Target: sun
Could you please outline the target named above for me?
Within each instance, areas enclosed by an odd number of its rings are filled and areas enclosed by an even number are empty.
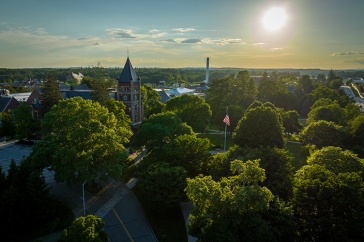
[[[262,21],[263,24],[266,29],[270,31],[276,31],[280,29],[285,25],[287,20],[287,16],[286,12],[284,8],[275,7],[270,9],[264,14]]]

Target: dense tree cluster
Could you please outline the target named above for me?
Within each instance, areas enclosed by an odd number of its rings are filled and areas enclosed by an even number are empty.
[[[65,203],[57,199],[50,194],[44,179],[42,173],[33,169],[28,160],[24,160],[18,167],[13,160],[6,176],[0,166],[0,210],[1,224],[0,228],[1,236],[1,240],[6,241],[27,241],[34,238],[54,231],[65,227],[73,220],[73,215]]]

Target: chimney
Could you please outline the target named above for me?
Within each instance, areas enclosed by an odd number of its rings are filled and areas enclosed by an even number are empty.
[[[207,57],[206,64],[206,77],[205,82],[208,83],[209,81],[209,57]]]

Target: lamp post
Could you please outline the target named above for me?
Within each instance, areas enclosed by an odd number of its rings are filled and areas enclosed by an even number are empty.
[[[84,186],[87,181],[86,179],[82,185],[83,200],[83,205],[84,215],[85,217],[85,199]]]

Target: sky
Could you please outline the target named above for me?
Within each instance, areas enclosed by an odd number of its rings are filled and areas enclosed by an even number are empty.
[[[210,67],[265,68],[295,68],[350,69],[364,68],[364,32],[362,26],[364,22],[364,0],[209,0],[86,0],[64,0],[60,1],[42,0],[2,0],[0,6],[0,68],[82,67],[95,66],[99,63],[105,67],[123,67],[128,55],[134,67],[161,67],[166,68],[205,67],[206,57],[210,57]],[[279,17],[273,17],[267,21],[270,28],[266,27],[263,21],[265,14],[272,9],[279,9]],[[279,19],[282,27],[277,28]]]

